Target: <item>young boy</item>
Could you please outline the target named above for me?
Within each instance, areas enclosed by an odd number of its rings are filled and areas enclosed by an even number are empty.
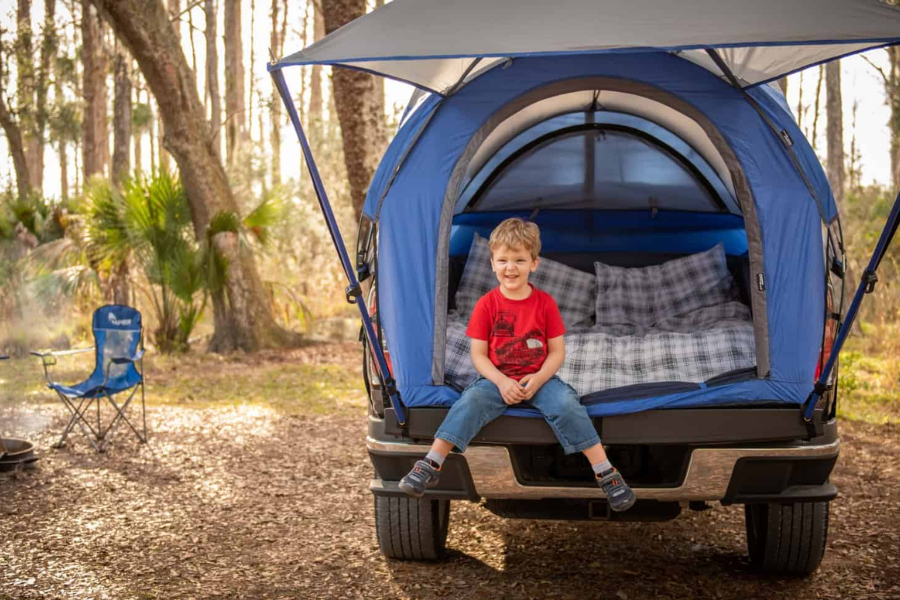
[[[550,295],[533,287],[528,281],[530,274],[538,268],[540,245],[538,225],[513,217],[499,224],[490,235],[491,265],[500,285],[481,297],[472,312],[467,331],[471,341],[471,359],[481,377],[468,386],[450,410],[436,434],[430,450],[399,483],[400,488],[409,495],[419,497],[437,484],[444,459],[455,445],[462,453],[481,428],[501,415],[507,407],[525,403],[539,410],[560,442],[566,454],[583,452],[591,464],[598,484],[606,493],[611,509],[624,512],[635,503],[635,495],[608,460],[595,429],[576,392],[555,375],[565,359],[564,326],[558,307]]]

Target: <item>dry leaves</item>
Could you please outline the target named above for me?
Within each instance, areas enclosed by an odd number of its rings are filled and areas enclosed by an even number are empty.
[[[834,479],[842,493],[833,508],[828,552],[818,573],[808,580],[766,578],[749,570],[745,553],[742,509],[735,507],[685,514],[670,523],[550,522],[500,519],[473,503],[453,503],[448,559],[442,564],[403,563],[382,559],[375,542],[371,495],[367,488],[372,471],[364,449],[365,416],[289,417],[260,406],[194,409],[162,405],[150,413],[153,435],[147,448],[121,434],[108,455],[97,455],[77,436],[66,450],[46,449],[63,421],[60,411],[34,440],[43,459],[35,471],[0,481],[0,598],[590,598],[900,598],[900,442],[897,428],[843,424],[844,447]],[[304,355],[301,360],[358,362],[358,354],[332,347],[323,358]]]

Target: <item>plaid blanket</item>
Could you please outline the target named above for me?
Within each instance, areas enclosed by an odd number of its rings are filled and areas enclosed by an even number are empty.
[[[571,330],[565,335],[566,359],[558,374],[582,396],[598,391],[642,383],[673,381],[699,383],[726,372],[752,367],[756,364],[754,331],[747,307],[737,302],[704,308],[687,315],[670,319],[663,324],[666,329],[640,329],[635,326],[618,326],[614,328],[599,326]],[[470,359],[470,340],[465,334],[467,322],[457,319],[448,321],[445,373],[448,382],[463,389],[478,376]]]

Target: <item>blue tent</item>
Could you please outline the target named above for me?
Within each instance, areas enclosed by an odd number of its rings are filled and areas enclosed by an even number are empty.
[[[270,67],[297,129],[327,220],[334,222],[281,70],[290,64],[332,64],[376,72],[411,82],[429,93],[418,94],[374,176],[364,207],[364,220],[377,224],[378,306],[399,398],[389,380],[388,388],[402,421],[402,407],[450,405],[460,393],[445,383],[443,366],[451,257],[466,254],[475,232],[485,235],[503,218],[513,215],[531,217],[541,226],[545,252],[567,253],[638,252],[692,253],[722,242],[728,254],[746,262],[757,357],[756,375],[738,382],[649,397],[627,398],[590,406],[594,417],[657,408],[757,402],[800,404],[822,390],[830,367],[814,386],[823,337],[826,278],[842,257],[835,204],[821,164],[795,122],[779,90],[766,82],[813,63],[896,42],[900,13],[874,1],[829,2],[820,26],[797,20],[802,11],[762,13],[760,31],[775,32],[764,40],[744,31],[744,2],[699,2],[712,17],[701,27],[683,6],[666,21],[652,2],[630,3],[626,13],[579,30],[577,12],[553,8],[574,19],[575,36],[561,28],[542,36],[530,50],[516,47],[529,39],[517,30],[505,46],[504,38],[479,41],[477,12],[504,2],[469,2],[454,7],[453,17],[471,10],[472,36],[436,17],[419,35],[399,41],[383,28],[392,21],[409,30],[408,13],[417,7],[399,0]],[[668,25],[652,44],[620,41],[622,24],[639,23],[646,33],[647,20],[629,18],[643,9]],[[360,297],[354,270],[335,226],[331,227],[349,280],[348,299],[358,299],[369,342],[376,338]],[[602,131],[602,139],[589,159],[580,151],[586,131]],[[363,55],[359,44],[377,33],[387,41]],[[625,156],[637,167],[605,168],[614,158]],[[546,3],[527,5],[529,11],[551,10]],[[438,6],[428,2],[419,24]],[[382,373],[388,374],[382,354],[375,351]],[[573,200],[566,187],[587,191]],[[539,28],[537,18],[516,21]],[[529,414],[529,409],[510,409],[510,414]]]
[[[821,341],[824,309],[824,259],[820,210],[782,143],[739,91],[700,67],[663,52],[638,54],[516,59],[507,69],[495,69],[472,82],[450,98],[426,101],[399,130],[376,174],[363,212],[379,224],[379,309],[401,396],[408,407],[451,403],[459,393],[442,385],[448,263],[451,252],[466,254],[474,230],[489,234],[491,227],[507,216],[533,209],[525,204],[517,211],[459,212],[457,202],[472,140],[487,137],[485,129],[503,122],[503,112],[517,110],[516,100],[529,93],[531,102],[572,91],[610,89],[641,97],[652,94],[657,102],[688,105],[705,126],[718,132],[723,154],[732,154],[732,180],[744,179],[736,188],[737,201],[746,207],[740,220],[730,213],[662,211],[652,222],[644,209],[616,213],[617,221],[580,225],[584,236],[569,235],[577,223],[585,223],[581,211],[545,212],[536,216],[547,252],[598,252],[622,249],[614,231],[629,226],[628,248],[636,252],[658,250],[684,253],[701,251],[723,240],[734,254],[749,253],[756,272],[762,273],[766,288],[754,296],[758,318],[757,352],[760,378],[742,384],[661,397],[592,406],[594,415],[661,407],[760,399],[800,403],[810,393]],[[833,198],[818,160],[775,89],[764,85],[749,92],[772,122],[794,139],[794,152],[805,168],[829,223],[837,216]],[[660,248],[659,226],[666,219],[691,233],[672,235],[666,248]],[[661,202],[670,196],[662,189]]]

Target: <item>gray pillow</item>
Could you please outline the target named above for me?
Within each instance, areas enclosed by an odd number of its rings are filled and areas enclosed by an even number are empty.
[[[596,325],[613,325],[630,324],[649,327],[667,318],[684,315],[700,308],[729,302],[735,298],[734,283],[728,270],[723,245],[719,244],[707,251],[672,260],[662,264],[638,268],[627,268],[607,265],[600,262],[594,262],[597,284]]]

